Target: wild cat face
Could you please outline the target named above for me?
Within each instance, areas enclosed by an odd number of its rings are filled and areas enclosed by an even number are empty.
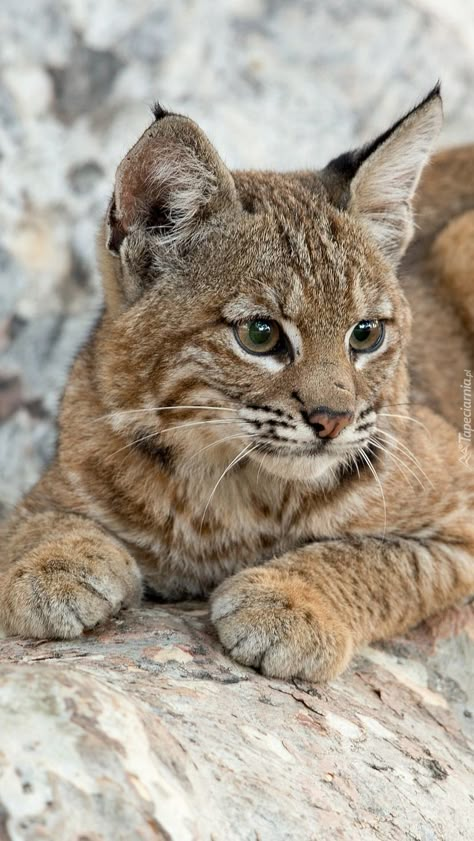
[[[404,353],[409,331],[409,313],[394,272],[412,232],[410,200],[440,122],[439,90],[435,90],[424,102],[371,145],[332,161],[322,173],[230,173],[200,130],[189,119],[158,111],[156,120],[120,165],[107,223],[109,253],[104,263],[108,327],[101,347],[100,374],[104,403],[116,412],[112,423],[151,458],[175,451],[224,467],[239,459],[249,459],[268,473],[307,481],[334,478],[340,466],[366,462],[379,408],[400,399],[405,385]]]

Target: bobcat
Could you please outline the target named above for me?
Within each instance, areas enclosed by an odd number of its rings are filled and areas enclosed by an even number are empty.
[[[211,594],[211,617],[224,648],[234,659],[272,676],[327,680],[339,674],[360,645],[400,632],[474,591],[474,471],[471,464],[469,399],[474,341],[474,146],[437,154],[414,194],[443,119],[438,86],[421,103],[370,144],[332,160],[322,172],[230,172],[195,122],[155,106],[154,121],[118,167],[114,191],[98,242],[104,286],[104,310],[72,367],[60,408],[58,449],[47,471],[4,525],[0,566],[0,624],[6,633],[45,638],[73,638],[141,599],[143,589],[166,601]],[[415,211],[419,230],[409,249]]]

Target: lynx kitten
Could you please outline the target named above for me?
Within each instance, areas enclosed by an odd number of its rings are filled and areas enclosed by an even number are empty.
[[[419,105],[369,145],[333,159],[322,172],[230,172],[200,129],[190,119],[156,108],[154,121],[121,163],[99,244],[104,287],[104,310],[72,367],[59,414],[59,445],[50,466],[4,526],[0,564],[0,625],[10,634],[71,639],[139,600],[144,586],[167,600],[211,594],[211,616],[223,645],[232,657],[269,675],[324,680],[340,673],[358,646],[402,631],[474,591],[474,460],[459,448],[461,385],[474,366],[474,146],[437,154],[416,188],[443,120],[439,87]]]

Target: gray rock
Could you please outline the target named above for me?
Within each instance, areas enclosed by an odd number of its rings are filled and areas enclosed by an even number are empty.
[[[97,108],[100,108],[110,92],[117,74],[123,62],[110,50],[98,50],[87,47],[78,40],[69,54],[67,62],[64,66],[48,68],[53,80],[55,97],[55,109],[60,119],[67,123],[71,123],[81,115],[89,114]]]
[[[386,646],[366,650],[331,687],[268,679],[227,659],[209,628],[205,604],[189,604],[145,607],[128,612],[80,639],[67,642],[0,640],[0,837],[17,841],[95,839],[117,841],[166,839],[170,841],[248,841],[257,837],[263,841],[390,841],[408,839],[467,841],[472,837],[472,752],[459,720],[452,713],[449,689],[430,688],[438,658],[448,656],[443,636],[457,627],[459,635],[449,646],[460,664],[474,616],[469,607],[424,630]]]

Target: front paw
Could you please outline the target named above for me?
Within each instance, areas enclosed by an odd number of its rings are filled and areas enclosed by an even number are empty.
[[[224,648],[240,663],[257,668],[267,676],[283,678],[297,677],[313,681],[325,681],[334,677],[344,669],[352,654],[353,644],[350,632],[337,617],[325,599],[295,575],[277,568],[263,567],[241,572],[223,582],[211,596],[211,617]]]
[[[0,581],[0,625],[8,634],[39,638],[55,638],[68,639],[77,637],[116,614],[122,607],[138,603],[141,595],[141,579],[134,559],[113,541],[97,541],[79,536],[45,543],[23,557]]]

